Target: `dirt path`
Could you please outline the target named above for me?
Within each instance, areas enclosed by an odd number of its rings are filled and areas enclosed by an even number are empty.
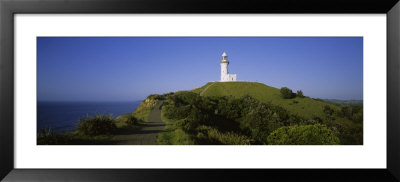
[[[205,91],[211,86],[216,83],[212,83],[206,87],[200,94],[201,97]]]
[[[141,127],[134,129],[123,131],[123,133],[118,135],[114,136],[113,140],[115,140],[117,145],[157,145],[156,141],[158,133],[162,132],[165,126],[165,124],[161,119],[161,112],[160,107],[162,103],[163,102],[159,102],[150,113],[147,123],[141,125]]]

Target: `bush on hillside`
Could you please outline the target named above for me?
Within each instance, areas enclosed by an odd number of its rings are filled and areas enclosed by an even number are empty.
[[[351,108],[351,112],[344,108],[343,115],[352,116],[353,120],[359,122],[351,122],[346,118],[339,118],[335,115],[339,110],[334,110],[332,106],[324,107],[321,106],[319,113],[325,108],[325,113],[331,114],[331,116],[312,115],[311,118],[304,118],[292,113],[280,106],[269,103],[262,102],[248,95],[245,95],[239,98],[227,96],[200,96],[196,93],[184,92],[178,92],[168,97],[163,106],[163,114],[166,118],[174,120],[174,123],[170,125],[171,130],[165,134],[164,138],[167,143],[180,144],[178,138],[182,135],[198,144],[220,144],[235,143],[244,139],[250,141],[250,144],[269,144],[268,138],[272,133],[277,131],[283,127],[296,126],[305,131],[312,130],[321,131],[319,141],[317,136],[313,136],[318,139],[312,139],[312,134],[309,140],[306,140],[308,135],[302,136],[298,133],[294,133],[304,139],[303,144],[338,144],[336,137],[341,144],[362,144],[362,107],[358,108]],[[325,134],[333,136],[331,141],[327,141],[323,138]],[[302,128],[311,125],[307,129]],[[321,125],[325,127],[317,127]],[[298,141],[293,141],[301,144]]]
[[[361,106],[342,106],[340,110],[338,111],[337,115],[340,117],[344,117],[349,119],[357,123],[361,123],[363,120],[363,110]]]
[[[352,119],[353,122],[358,123],[362,123],[363,121],[363,113],[362,112],[358,112],[358,113],[353,114]]]
[[[129,126],[134,126],[140,123],[141,122],[142,122],[141,120],[132,115],[129,115],[126,119],[126,124]]]
[[[304,98],[304,96],[302,90],[298,90],[296,95],[298,96],[296,97]]]
[[[298,125],[282,127],[271,133],[268,137],[268,144],[275,145],[337,145],[340,143],[339,138],[334,135],[330,129],[323,125],[319,124],[309,125],[296,126]]]
[[[194,105],[198,103],[200,99],[201,99],[199,94],[193,92],[187,91],[181,91],[176,93],[171,96],[170,97],[174,104],[174,106],[179,106],[186,105],[191,104],[189,105]]]
[[[285,99],[289,99],[294,98],[294,94],[291,89],[290,89],[286,87],[282,87],[280,90],[281,93],[283,98]]]
[[[193,136],[206,136],[211,137],[211,135],[202,134],[197,130],[199,126],[203,126],[212,127],[222,135],[217,135],[214,131],[212,136],[226,136],[224,135],[234,136],[233,133],[242,136],[246,136],[254,144],[266,144],[268,135],[273,131],[283,126],[298,124],[304,124],[304,120],[300,117],[291,114],[282,107],[268,103],[263,103],[255,99],[248,95],[238,98],[226,96],[224,97],[203,97],[193,94],[180,92],[176,95],[170,96],[163,107],[163,113],[166,118],[176,120],[173,127]],[[209,144],[213,142],[209,140],[200,140],[196,143],[203,144]],[[214,142],[221,142],[219,140]]]
[[[164,95],[152,94],[148,96],[147,99],[160,100],[164,100],[165,98],[165,96]]]
[[[77,131],[78,134],[90,136],[105,135],[114,134],[114,133],[116,129],[116,125],[113,118],[109,115],[97,114],[96,116],[90,117],[85,117],[79,120]]]
[[[325,105],[323,109],[323,112],[329,116],[333,116],[331,115],[335,112],[334,111],[329,105]]]
[[[37,137],[37,145],[49,145],[66,144],[68,140],[68,139],[67,135],[59,134],[53,132],[52,128],[42,128],[38,134]]]
[[[197,130],[198,130],[198,132],[196,138],[197,143],[204,144],[213,144],[234,145],[250,145],[250,142],[251,143],[249,138],[243,135],[235,134],[237,133],[229,132],[223,133],[216,129],[208,126],[199,126]]]

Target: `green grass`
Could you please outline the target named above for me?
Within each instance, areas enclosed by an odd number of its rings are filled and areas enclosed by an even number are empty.
[[[134,116],[139,119],[144,120],[142,121],[148,122],[149,115],[152,109],[153,108],[148,107],[144,107],[146,108],[143,108],[139,110],[134,112],[133,115]]]
[[[122,128],[128,126],[127,122],[128,118],[134,113],[127,113],[125,114],[119,115],[119,116],[115,118],[115,121],[117,128]]]
[[[148,120],[150,113],[153,108],[157,104],[157,100],[153,99],[147,99],[143,101],[139,106],[133,113],[133,117],[134,116],[137,118],[146,122],[148,122]]]
[[[214,83],[216,82],[208,82],[207,84],[199,88],[194,89],[193,92],[197,93],[201,95],[202,95],[205,90],[208,90],[208,87]]]
[[[47,129],[45,128],[41,130],[41,131],[37,136],[37,145],[103,145],[112,144],[113,142],[110,135],[104,135],[92,136],[82,135],[75,131],[64,133],[56,133],[51,129]]]
[[[157,101],[151,99],[147,100],[147,99],[140,104],[138,108],[136,108],[134,112],[130,113],[122,114],[115,118],[117,127],[119,128],[127,126],[127,121],[129,118],[132,115],[138,119],[145,122],[148,122],[148,120],[150,113],[154,106]]]
[[[166,118],[163,113],[164,113],[164,108],[162,108],[161,113],[161,117],[162,121],[166,123],[166,125],[164,131],[160,133],[157,137],[157,143],[161,145],[193,145],[194,143],[189,134],[186,133],[186,132],[179,128],[175,126],[175,123],[179,121],[177,121]]]
[[[254,82],[210,82],[200,88],[195,90],[194,92],[201,93],[202,96],[233,96],[238,98],[243,96],[247,94],[262,102],[267,103],[271,103],[275,105],[278,105],[286,109],[290,112],[306,118],[310,119],[315,116],[320,117],[324,117],[323,108],[325,105],[329,105],[332,109],[339,109],[339,107],[335,105],[326,102],[305,97],[306,98],[301,98],[297,97],[292,99],[283,99],[279,89],[265,85],[265,84]]]

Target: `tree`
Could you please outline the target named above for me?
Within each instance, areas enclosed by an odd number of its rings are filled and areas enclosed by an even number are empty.
[[[323,109],[323,112],[329,116],[331,116],[334,112],[334,111],[329,105],[325,105]]]
[[[301,98],[305,98],[304,97],[302,90],[298,90],[297,92],[297,96]]]
[[[289,99],[293,98],[293,94],[292,90],[286,87],[282,87],[280,90],[281,93],[284,99]]]
[[[299,125],[281,127],[273,132],[268,136],[268,144],[275,145],[338,145],[340,142],[339,138],[333,134],[333,132],[324,125],[318,124],[313,125],[303,125],[297,126]]]

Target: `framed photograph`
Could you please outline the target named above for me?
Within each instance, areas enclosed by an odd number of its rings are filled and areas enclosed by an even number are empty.
[[[337,181],[341,180],[400,181],[399,130],[399,30],[400,7],[397,1],[323,1],[288,2],[284,1],[215,2],[209,1],[147,1],[38,1],[0,1],[1,49],[1,104],[0,117],[1,143],[0,178],[9,181],[31,180],[36,181],[87,181],[148,181],[161,180],[186,181],[190,179],[202,181],[219,181],[229,177],[253,181],[266,176],[275,181],[301,180],[308,181]]]

